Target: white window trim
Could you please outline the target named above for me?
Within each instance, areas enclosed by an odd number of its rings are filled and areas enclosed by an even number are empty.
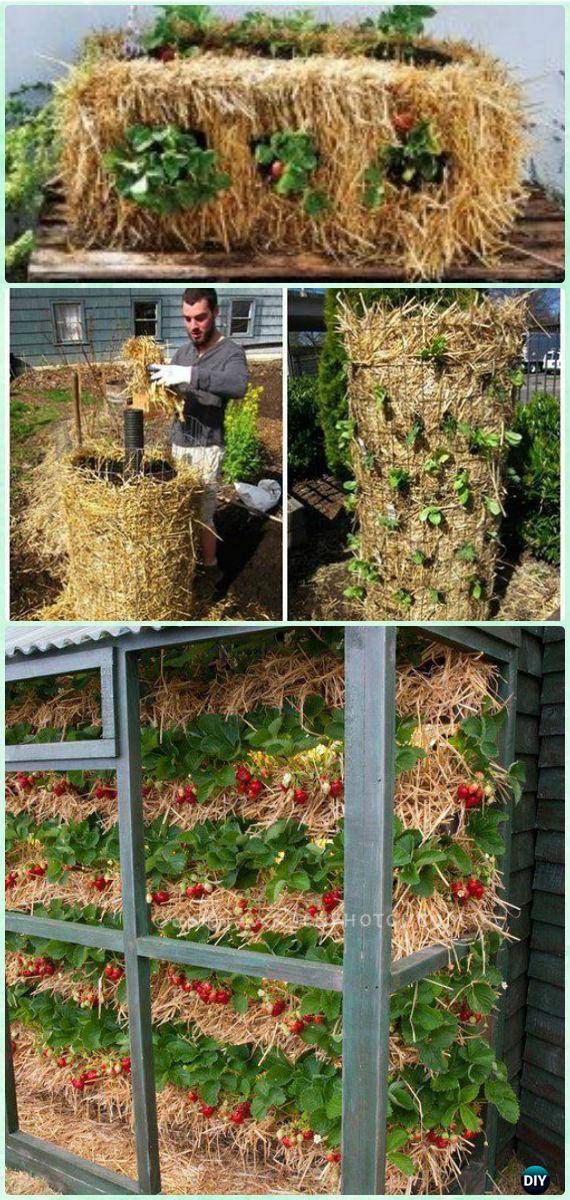
[[[255,326],[256,307],[257,301],[255,297],[241,296],[230,297],[227,322],[227,335],[230,337],[251,337]],[[232,333],[233,306],[237,302],[245,302],[249,303],[250,307],[247,330],[236,333]]]
[[[59,298],[50,302],[54,341],[54,345],[59,346],[77,346],[86,345],[88,341],[86,323],[85,305],[83,299],[69,299]],[[74,339],[67,340],[58,338],[58,324],[56,314],[57,307],[63,305],[72,305],[79,307],[82,336],[80,339]]]

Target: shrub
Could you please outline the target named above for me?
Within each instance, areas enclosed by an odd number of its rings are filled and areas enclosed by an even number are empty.
[[[341,298],[358,310],[380,300],[391,307],[404,303],[412,298],[449,305],[455,301],[467,305],[473,302],[477,293],[472,289],[412,289],[396,287],[393,288],[343,289],[328,289],[325,294],[324,313],[326,331],[319,362],[318,381],[318,402],[320,418],[323,431],[327,464],[333,473],[342,477],[348,473],[349,440],[342,437],[343,423],[348,419],[348,407],[346,389],[346,355],[341,338],[336,329],[338,305]]]
[[[319,420],[317,397],[317,376],[302,375],[290,378],[288,385],[288,461],[289,471],[292,477],[305,475],[318,474],[326,467],[323,432]]]
[[[224,481],[229,483],[237,481],[249,482],[258,480],[262,464],[262,446],[257,427],[259,400],[263,387],[255,388],[249,384],[244,400],[230,400],[227,406],[225,416],[225,440],[226,446],[222,469]]]
[[[121,196],[160,214],[167,214],[190,208],[207,202],[229,186],[229,176],[218,169],[218,156],[216,151],[201,147],[193,133],[170,125],[163,128],[135,125],[125,131],[125,144],[115,148],[104,156],[103,162]]]
[[[32,226],[42,206],[46,185],[55,172],[57,159],[57,149],[54,121],[54,108],[52,100],[38,107],[39,97],[51,95],[49,85],[39,83],[24,86],[9,95],[6,105],[5,165],[5,208],[13,223],[14,241],[6,247],[6,268],[10,278],[24,278],[28,259],[35,246],[35,238]]]
[[[514,428],[522,437],[521,443],[512,448],[509,462],[515,477],[512,482],[509,503],[509,513],[521,541],[536,557],[556,565],[560,564],[560,406],[558,398],[537,392],[528,404],[518,403]]]

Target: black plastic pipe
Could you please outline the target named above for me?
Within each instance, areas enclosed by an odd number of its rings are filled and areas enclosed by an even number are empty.
[[[130,407],[124,409],[124,442],[125,476],[130,476],[141,473],[142,467],[144,447],[144,415],[142,409]]]

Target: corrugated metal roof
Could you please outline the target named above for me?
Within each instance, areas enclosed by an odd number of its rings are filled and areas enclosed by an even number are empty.
[[[163,627],[160,623],[118,625],[87,624],[69,623],[18,622],[7,624],[5,636],[5,652],[8,659],[20,654],[28,655],[85,643],[98,641],[109,638],[118,638],[130,633],[135,634],[145,627],[158,630]]]

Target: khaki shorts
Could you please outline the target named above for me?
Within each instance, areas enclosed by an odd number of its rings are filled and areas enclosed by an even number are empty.
[[[221,446],[198,447],[173,444],[172,449],[173,457],[183,461],[197,469],[203,477],[206,486],[201,506],[201,517],[206,525],[213,528],[213,519],[217,504],[217,493],[220,474],[220,469],[224,452]]]

